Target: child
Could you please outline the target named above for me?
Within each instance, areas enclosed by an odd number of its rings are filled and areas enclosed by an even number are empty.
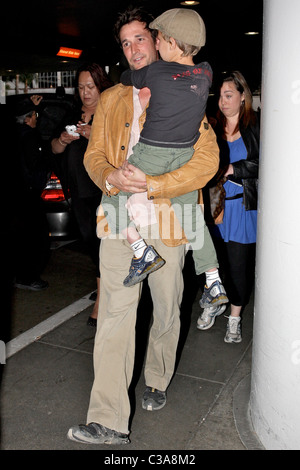
[[[158,49],[162,59],[138,70],[128,70],[121,75],[121,82],[125,85],[132,85],[139,89],[145,87],[150,88],[151,96],[146,121],[138,142],[133,149],[133,153],[127,160],[147,174],[157,175],[176,170],[190,160],[194,151],[193,146],[199,138],[199,128],[205,112],[208,95],[212,80],[212,69],[206,61],[195,66],[193,58],[205,43],[205,26],[201,17],[194,10],[180,9],[173,9],[165,12],[149,24],[150,28],[158,30]],[[124,281],[124,286],[131,286],[143,280],[147,275],[163,266],[164,261],[151,245],[147,246],[127,216],[127,220],[122,223],[120,213],[118,223],[112,220],[109,213],[109,204],[114,204],[115,211],[111,214],[117,214],[120,196],[130,196],[120,191],[116,196],[109,197],[104,195],[102,201],[111,229],[121,231],[132,247],[134,254],[128,275]],[[185,233],[192,246],[197,275],[203,272],[203,262],[201,256],[202,243],[197,238],[194,228],[204,227],[203,215],[197,203],[198,191],[194,191],[171,200],[175,213],[181,222]],[[201,306],[218,305],[228,301],[225,291],[219,277],[217,268],[213,268],[210,273],[213,289],[206,289]],[[213,290],[215,295],[210,295]]]

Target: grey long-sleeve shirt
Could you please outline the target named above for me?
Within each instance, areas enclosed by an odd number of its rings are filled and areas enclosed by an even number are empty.
[[[156,146],[181,148],[193,146],[199,137],[199,126],[205,112],[209,89],[212,82],[212,70],[209,64],[205,62],[191,66],[180,64],[176,62],[167,62],[160,60],[138,70],[126,70],[121,76],[121,82],[125,85],[132,85],[139,89],[147,86],[151,92],[151,96],[146,116],[146,121],[139,140],[146,144]]]

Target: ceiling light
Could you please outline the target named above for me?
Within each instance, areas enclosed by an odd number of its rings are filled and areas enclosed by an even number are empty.
[[[180,2],[181,5],[187,6],[191,6],[198,5],[200,2],[199,1],[188,0]]]
[[[259,35],[259,32],[251,31],[247,32],[246,32],[243,34],[251,36],[255,35]]]

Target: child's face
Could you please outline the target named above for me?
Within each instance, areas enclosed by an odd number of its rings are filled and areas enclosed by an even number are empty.
[[[170,42],[166,41],[163,37],[162,33],[159,31],[158,30],[157,43],[158,50],[162,59],[166,61],[171,61],[171,55]]]

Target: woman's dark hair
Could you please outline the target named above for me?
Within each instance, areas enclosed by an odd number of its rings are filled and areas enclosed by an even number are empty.
[[[76,74],[75,81],[75,89],[77,90],[79,78],[80,73],[83,72],[87,72],[86,71],[90,73],[97,88],[99,92],[100,93],[106,89],[112,86],[113,86],[113,84],[105,71],[99,64],[92,62],[87,62],[79,67]]]
[[[119,14],[118,18],[114,26],[114,35],[117,42],[121,45],[120,40],[120,31],[123,26],[128,24],[134,21],[137,21],[145,24],[145,28],[151,33],[154,43],[156,40],[157,34],[157,30],[153,30],[149,28],[149,24],[154,20],[154,17],[150,14],[142,7],[133,7],[131,6],[123,12]]]
[[[241,127],[245,128],[249,126],[254,124],[256,120],[256,116],[252,106],[252,94],[250,89],[243,75],[238,71],[234,71],[227,74],[223,77],[219,86],[219,92],[224,83],[228,82],[232,82],[240,93],[244,93],[244,101],[240,108],[238,125],[234,132],[237,132]],[[217,118],[223,129],[225,128],[226,122],[226,118],[222,112],[219,109],[217,112]]]

